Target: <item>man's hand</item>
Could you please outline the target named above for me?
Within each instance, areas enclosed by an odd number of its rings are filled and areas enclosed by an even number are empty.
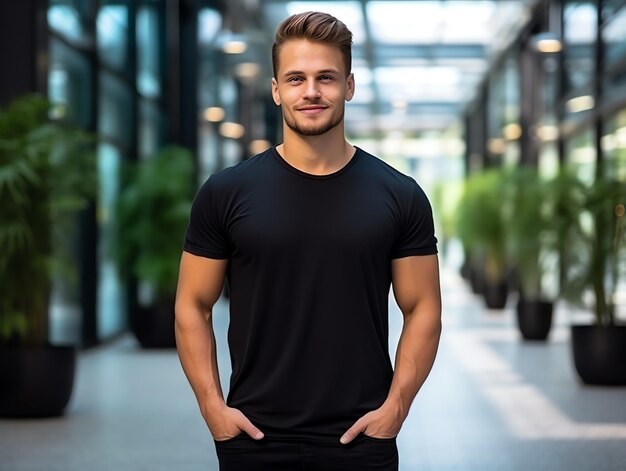
[[[339,441],[344,445],[350,442],[362,432],[369,437],[383,439],[396,437],[400,430],[405,417],[400,403],[395,401],[387,401],[379,408],[369,412],[356,421],[344,434]]]
[[[202,413],[213,437],[217,441],[224,441],[235,437],[243,432],[248,434],[252,439],[259,440],[263,438],[264,434],[256,427],[250,421],[240,410],[229,407],[224,404],[218,410],[212,408],[210,412],[203,410]]]

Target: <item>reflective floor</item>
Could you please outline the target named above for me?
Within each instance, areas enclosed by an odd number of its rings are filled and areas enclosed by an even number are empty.
[[[588,387],[579,382],[572,367],[568,331],[571,315],[562,307],[557,308],[556,323],[547,344],[521,342],[513,318],[514,297],[504,311],[486,311],[479,298],[469,292],[454,270],[444,267],[442,274],[444,305],[444,330],[439,353],[433,372],[416,399],[398,440],[402,470],[626,470],[626,388]],[[16,421],[0,420],[0,471],[218,470],[213,444],[197,409],[195,399],[173,351],[147,351],[139,349],[133,337],[125,337],[112,344],[81,353],[74,394],[65,416],[57,419]],[[227,352],[224,348],[228,306],[222,300],[216,310],[216,328],[223,384],[227,384]],[[401,326],[401,314],[391,300],[391,345],[395,346]]]

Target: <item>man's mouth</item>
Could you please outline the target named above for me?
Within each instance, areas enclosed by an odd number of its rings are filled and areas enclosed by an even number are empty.
[[[325,110],[326,108],[325,106],[321,105],[310,105],[306,106],[297,108],[298,111],[308,114],[314,114],[319,113]]]

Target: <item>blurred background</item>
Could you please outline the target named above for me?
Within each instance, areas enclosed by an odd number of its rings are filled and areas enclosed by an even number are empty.
[[[235,0],[23,0],[0,2],[0,417],[0,469],[141,469],[217,467],[206,432],[176,358],[173,335],[173,303],[180,252],[192,197],[206,177],[281,142],[281,115],[270,96],[271,48],[275,26],[289,14],[310,10],[327,11],[342,20],[354,34],[353,63],[357,92],[345,111],[347,140],[417,179],[433,203],[442,267],[444,326],[440,359],[399,441],[404,469],[622,469],[626,458],[626,233],[626,1],[618,0],[331,1]],[[228,294],[226,290],[215,315],[223,387],[227,390],[229,369],[226,342]],[[391,353],[401,329],[400,315],[391,299]],[[167,427],[154,416],[165,413]]]

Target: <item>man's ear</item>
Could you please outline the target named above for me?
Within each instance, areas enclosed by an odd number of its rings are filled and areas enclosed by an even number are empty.
[[[345,96],[345,101],[349,101],[353,98],[355,90],[355,85],[354,74],[350,73],[346,80],[347,86],[347,88]]]
[[[281,104],[280,97],[278,90],[278,86],[277,82],[275,78],[272,78],[271,83],[272,91],[272,95],[274,103],[278,106]]]

